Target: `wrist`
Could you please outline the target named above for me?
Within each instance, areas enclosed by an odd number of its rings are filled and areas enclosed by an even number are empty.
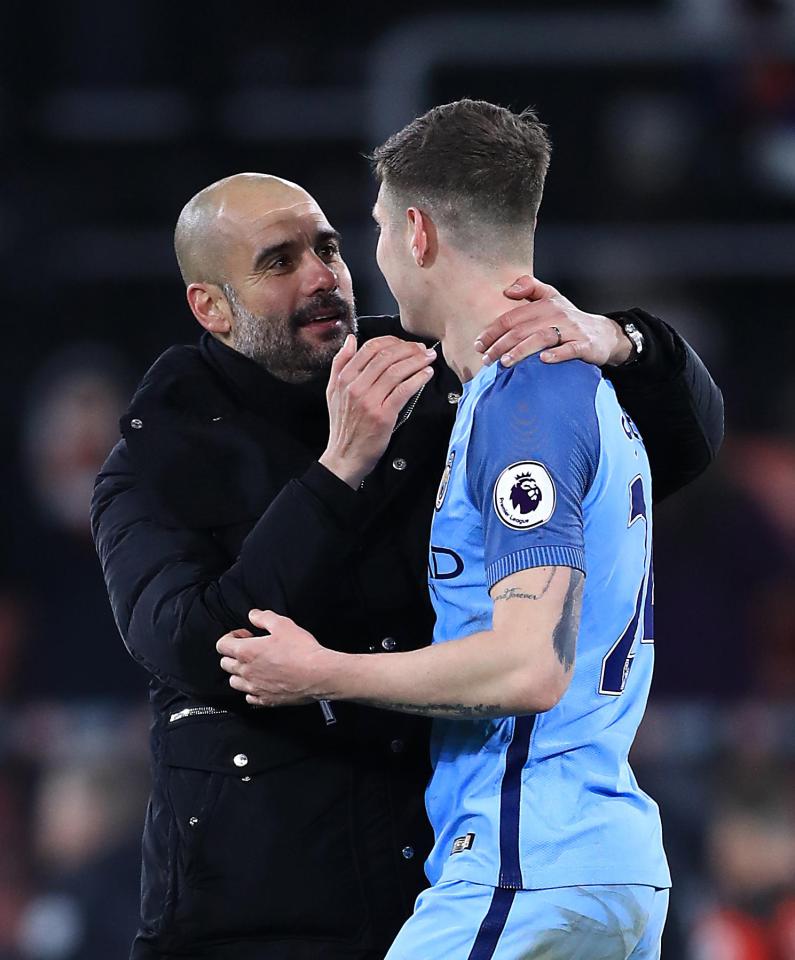
[[[625,331],[623,326],[612,318],[610,321],[613,327],[615,337],[615,341],[610,353],[607,364],[611,366],[621,366],[629,362],[635,355],[635,348],[633,343]]]
[[[338,457],[326,450],[320,457],[318,462],[354,490],[358,490],[366,475],[363,471],[355,469],[351,463],[344,458]]]
[[[350,684],[356,655],[343,653],[326,648],[322,648],[322,654],[323,660],[318,669],[318,680],[312,692],[313,699],[333,701],[347,699],[353,699],[350,688]]]
[[[644,335],[634,322],[631,316],[620,315],[613,320],[621,329],[623,342],[622,347],[618,352],[618,356],[624,358],[617,362],[613,361],[613,366],[630,366],[638,363],[646,348],[646,341]],[[627,342],[629,346],[629,355],[624,355]]]

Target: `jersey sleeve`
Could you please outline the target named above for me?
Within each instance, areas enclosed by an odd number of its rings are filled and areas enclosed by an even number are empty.
[[[585,572],[583,502],[598,467],[600,444],[595,398],[601,379],[598,370],[579,361],[549,366],[534,357],[510,369],[499,370],[493,383],[476,402],[467,456],[467,480],[470,495],[481,514],[485,546],[484,559],[488,588],[519,570],[548,565],[570,566]]]

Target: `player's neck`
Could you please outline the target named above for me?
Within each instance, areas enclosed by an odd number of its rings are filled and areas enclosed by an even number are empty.
[[[448,289],[444,306],[445,315],[441,340],[445,361],[463,383],[472,379],[482,368],[482,354],[475,349],[475,340],[492,321],[516,305],[503,295],[503,290],[522,274],[530,272],[528,266],[509,265],[473,274],[460,284],[452,284]]]

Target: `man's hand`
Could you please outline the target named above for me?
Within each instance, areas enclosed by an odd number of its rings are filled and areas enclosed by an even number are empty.
[[[326,394],[329,411],[330,433],[327,448],[319,459],[322,464],[355,489],[372,470],[385,451],[399,414],[410,398],[431,378],[433,371],[431,365],[436,357],[435,351],[427,349],[423,344],[404,341],[391,336],[378,337],[368,341],[357,351],[355,338],[351,335],[335,357]]]
[[[254,626],[267,630],[269,635],[255,636],[246,629],[235,630],[223,636],[215,646],[221,656],[220,666],[230,675],[229,681],[231,688],[245,693],[248,704],[264,707],[305,704],[323,697],[318,685],[326,673],[326,662],[335,656],[333,652],[319,645],[312,635],[299,627],[290,619],[271,612],[254,609],[250,612],[249,618]]]
[[[616,322],[606,317],[581,311],[553,287],[525,274],[503,292],[508,299],[530,301],[499,316],[476,340],[475,346],[483,355],[484,365],[500,359],[505,366],[510,366],[522,359],[540,351],[542,362],[554,363],[577,358],[600,367],[606,364],[618,365],[626,361],[631,354],[632,344]]]

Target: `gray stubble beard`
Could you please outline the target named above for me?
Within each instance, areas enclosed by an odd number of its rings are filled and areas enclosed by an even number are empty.
[[[349,316],[331,339],[318,345],[313,345],[301,340],[297,335],[298,326],[293,316],[269,317],[252,313],[243,306],[234,287],[228,282],[221,287],[229,303],[234,321],[230,336],[230,347],[253,361],[277,378],[288,382],[299,383],[317,379],[329,370],[334,357],[350,333],[356,334],[358,329],[355,305],[350,305]]]

